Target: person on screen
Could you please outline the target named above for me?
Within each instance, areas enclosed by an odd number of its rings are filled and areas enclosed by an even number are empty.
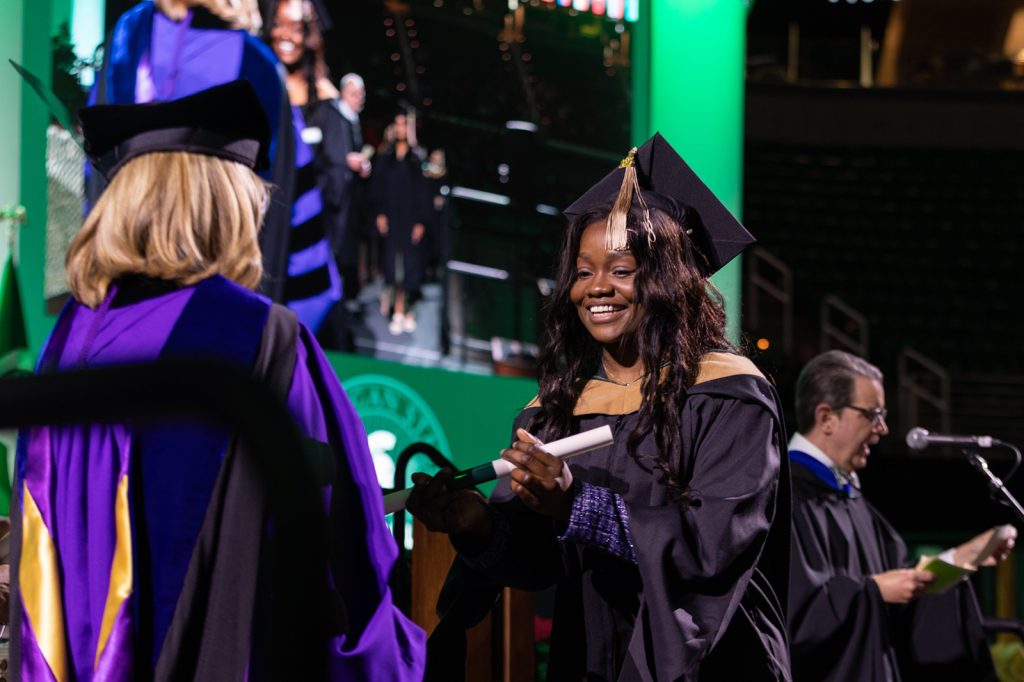
[[[384,288],[381,295],[380,313],[391,316],[388,330],[394,335],[413,332],[416,328],[414,306],[420,296],[427,263],[425,235],[433,213],[430,183],[421,170],[426,152],[416,144],[415,118],[404,113],[397,113],[386,131],[384,148],[378,156],[371,178],[371,200],[381,247],[381,265],[384,276]]]
[[[294,140],[295,177],[290,193],[293,198],[289,239],[288,274],[284,290],[284,299],[288,307],[295,311],[301,320],[316,333],[321,329],[330,311],[342,297],[342,282],[331,250],[327,232],[322,190],[317,177],[315,158],[317,148],[323,144],[325,132],[315,119],[315,113],[339,95],[329,80],[316,7],[308,0],[280,0],[272,5],[267,35],[269,43],[285,70]]]

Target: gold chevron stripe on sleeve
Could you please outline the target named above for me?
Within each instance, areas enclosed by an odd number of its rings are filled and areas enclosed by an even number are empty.
[[[122,475],[117,486],[115,502],[115,525],[116,536],[114,554],[111,566],[108,591],[96,653],[94,666],[98,669],[100,660],[113,628],[116,617],[133,591],[133,577],[130,515],[128,497],[128,475]]]
[[[64,682],[68,677],[61,585],[57,565],[57,553],[55,545],[38,507],[27,484],[23,484],[22,548],[19,569],[21,599],[25,612],[36,638],[39,649],[57,682]]]

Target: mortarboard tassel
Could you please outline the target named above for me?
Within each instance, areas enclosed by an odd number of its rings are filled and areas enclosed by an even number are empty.
[[[615,201],[609,214],[606,233],[606,249],[617,251],[628,249],[627,218],[632,202],[632,196],[637,188],[635,161],[637,148],[633,147],[628,154],[620,163],[619,167],[624,169],[624,176]]]
[[[653,243],[656,237],[653,226],[650,220],[649,210],[638,182],[635,161],[637,148],[633,147],[627,156],[620,163],[619,167],[624,169],[624,177],[615,201],[608,218],[606,234],[606,248],[617,251],[628,250],[627,218],[631,207],[633,195],[637,198],[642,210],[641,225],[647,237],[649,245]]]

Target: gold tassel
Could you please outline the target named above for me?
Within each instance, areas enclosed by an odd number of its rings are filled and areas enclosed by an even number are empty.
[[[641,207],[641,227],[646,235],[649,247],[653,245],[656,240],[656,234],[651,220],[648,206],[639,185],[634,172],[634,191]]]
[[[649,210],[640,188],[635,165],[635,156],[638,148],[633,147],[627,156],[620,162],[619,167],[624,169],[624,177],[615,201],[608,218],[606,233],[606,249],[619,251],[628,249],[627,217],[631,207],[633,196],[636,196],[642,209],[641,225],[647,237],[649,244],[653,244],[655,237],[654,229],[650,219]]]
[[[620,162],[619,167],[625,170],[623,180],[608,218],[606,233],[606,249],[619,251],[628,249],[627,218],[632,200],[632,196],[638,186],[636,178],[635,159],[637,148],[633,147],[626,158]]]

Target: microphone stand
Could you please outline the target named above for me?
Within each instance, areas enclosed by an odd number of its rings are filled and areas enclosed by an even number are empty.
[[[991,471],[986,460],[974,449],[966,448],[962,451],[972,465],[989,480],[989,484],[993,497],[998,498],[1015,513],[1019,523],[1024,524],[1024,509],[1019,502],[1005,486],[1002,480]]]

